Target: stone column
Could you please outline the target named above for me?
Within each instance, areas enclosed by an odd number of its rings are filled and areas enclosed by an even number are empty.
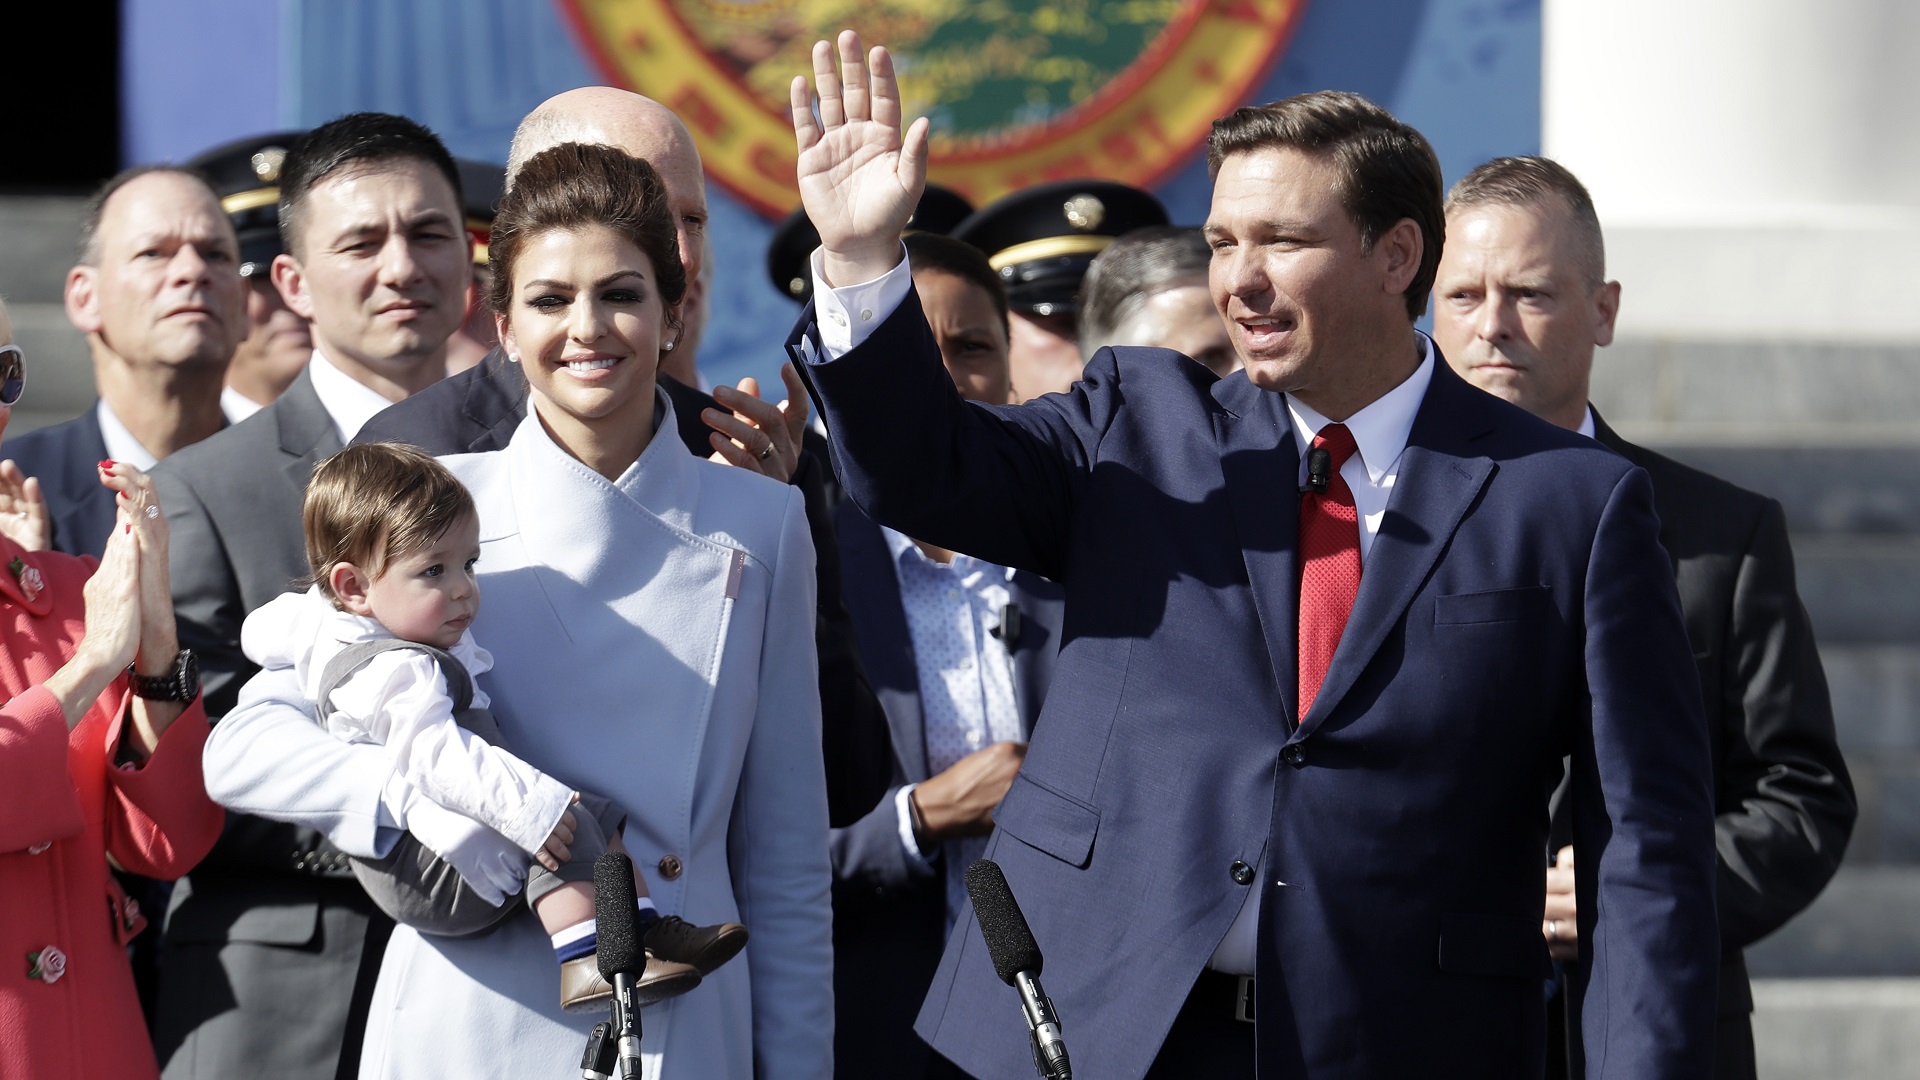
[[[1901,0],[1546,0],[1543,21],[1543,148],[1589,186],[1607,233],[1610,275],[1624,282],[1622,336],[1678,339],[1920,344],[1920,4]]]

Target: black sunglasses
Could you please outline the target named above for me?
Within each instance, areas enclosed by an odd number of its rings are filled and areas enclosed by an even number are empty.
[[[20,400],[24,391],[25,377],[24,352],[17,344],[0,345],[0,406],[12,406]]]

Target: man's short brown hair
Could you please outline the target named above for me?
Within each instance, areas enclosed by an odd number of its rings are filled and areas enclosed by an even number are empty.
[[[1605,258],[1603,233],[1589,192],[1573,173],[1560,164],[1543,156],[1511,156],[1498,158],[1481,165],[1456,182],[1448,194],[1444,210],[1449,217],[1459,210],[1482,206],[1530,207],[1543,205],[1557,199],[1569,211],[1577,244],[1584,262],[1589,285],[1597,287],[1605,281]]]
[[[1300,95],[1266,105],[1242,107],[1215,121],[1208,139],[1208,175],[1216,179],[1222,163],[1230,155],[1288,148],[1331,159],[1338,171],[1338,197],[1360,231],[1363,254],[1402,219],[1410,219],[1419,227],[1423,242],[1419,268],[1403,294],[1410,319],[1424,314],[1444,243],[1445,220],[1442,208],[1442,176],[1437,157],[1424,136],[1360,94],[1322,91]]]
[[[406,553],[434,541],[455,523],[477,512],[469,491],[440,462],[416,447],[395,443],[375,443],[347,447],[322,462],[315,470],[305,496],[302,520],[311,579],[338,604],[327,578],[334,564],[348,562],[376,581],[389,564]]]

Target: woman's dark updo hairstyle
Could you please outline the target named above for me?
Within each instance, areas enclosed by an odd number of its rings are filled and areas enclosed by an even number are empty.
[[[532,156],[513,177],[492,225],[488,259],[494,271],[488,299],[496,313],[511,314],[515,265],[522,246],[533,237],[549,231],[603,226],[628,239],[651,260],[656,289],[667,310],[668,324],[677,330],[681,324],[677,309],[687,290],[686,273],[679,256],[675,223],[660,176],[650,163],[605,145],[565,143]]]

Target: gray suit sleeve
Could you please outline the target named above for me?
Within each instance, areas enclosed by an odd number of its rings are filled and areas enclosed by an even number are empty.
[[[933,878],[936,870],[931,863],[910,857],[902,844],[896,800],[900,787],[889,790],[875,807],[853,824],[831,830],[830,849],[835,884],[843,888],[884,893]]]
[[[1856,816],[1854,792],[1837,743],[1827,684],[1807,615],[1798,595],[1788,535],[1779,503],[1769,500],[1740,562],[1734,592],[1720,714],[1729,718],[1716,821],[1719,867],[1717,890],[1722,941],[1729,947],[1745,947],[1777,929],[1816,898],[1838,868]]]
[[[210,719],[216,720],[231,710],[241,686],[254,669],[240,648],[240,629],[245,613],[231,557],[220,531],[190,480],[163,461],[152,472],[159,504],[164,508],[169,526],[170,580],[180,644],[196,653],[201,671],[205,706]]]

